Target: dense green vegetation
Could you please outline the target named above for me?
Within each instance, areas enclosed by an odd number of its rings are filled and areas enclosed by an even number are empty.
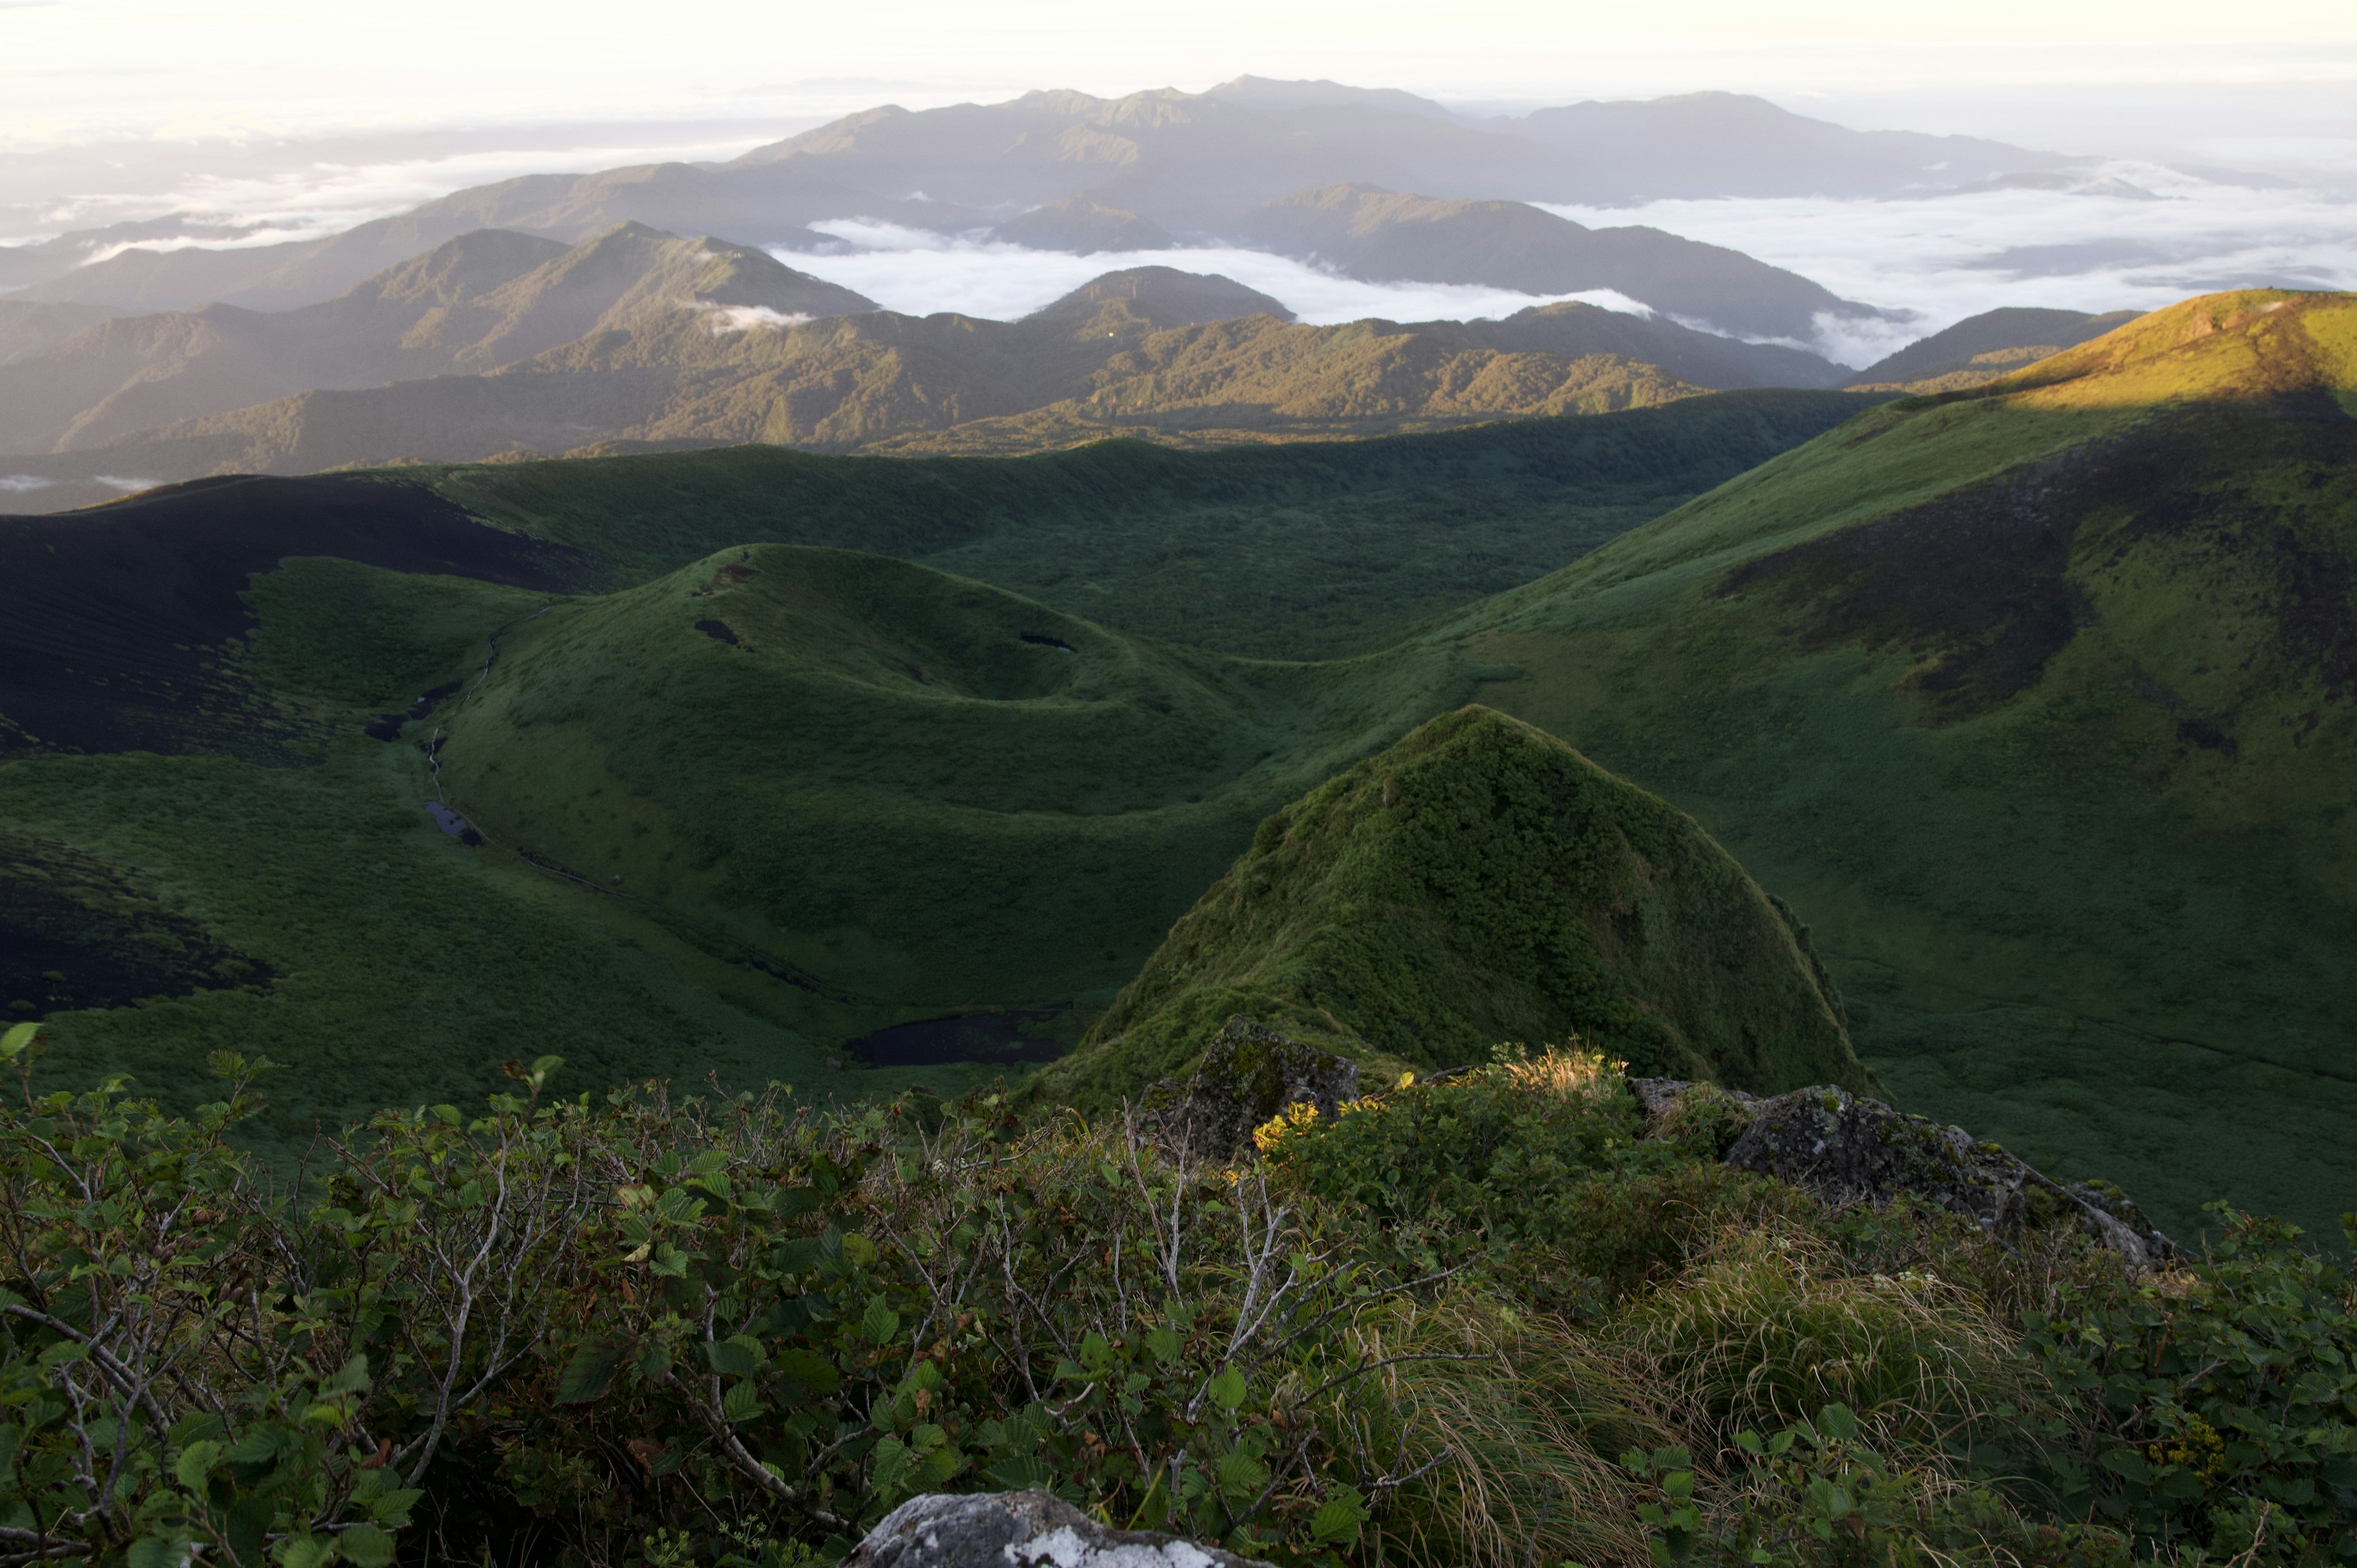
[[[1078,1004],[1051,1026],[1072,1042],[1274,811],[1469,697],[1525,720],[1692,815],[1805,923],[1845,995],[1857,1054],[1903,1103],[2001,1138],[2059,1175],[2107,1174],[2181,1233],[2213,1195],[2315,1223],[2345,1202],[2352,889],[2346,796],[2357,663],[2352,554],[2357,358],[2344,297],[2261,293],[2192,301],[1968,392],[1886,403],[1539,580],[1465,608],[1485,581],[1586,547],[1579,527],[1703,474],[1729,436],[1768,444],[1829,409],[1800,394],[1737,394],[1629,413],[1343,446],[1189,455],[1120,444],[1023,461],[832,459],[762,450],[361,476],[307,483],[468,506],[530,556],[508,580],[572,584],[597,596],[530,595],[299,564],[256,589],[253,646],[212,664],[237,698],[185,744],[250,730],[253,756],[74,757],[22,747],[0,767],[0,807],[32,862],[127,890],[273,979],[59,1018],[63,1058],[136,1064],[153,1086],[183,1094],[202,1050],[250,1028],[294,1059],[367,1062],[285,1119],[401,1096],[397,1080],[481,1085],[522,1021],[614,1019],[598,1072],[783,1073],[849,1094],[882,1081],[807,1069],[874,1026],[973,1008]],[[436,765],[483,845],[442,836],[423,813]],[[1273,664],[1201,647],[1259,654],[1353,653],[1320,665]],[[901,1072],[953,1091],[971,1069]],[[856,547],[960,575],[827,552]]]
[[[2347,811],[2357,666],[2357,424],[2345,413],[2357,382],[2357,312],[2346,295],[2218,295],[2159,313],[1979,391],[1890,403],[1455,624],[1469,650],[1521,671],[1480,695],[1689,811],[1805,920],[1849,1002],[1854,1039],[1900,1103],[1995,1136],[2048,1168],[2111,1174],[2179,1229],[2213,1195],[2323,1226],[2357,1184],[2344,1138],[2357,931],[2357,822]]]
[[[1268,811],[1448,702],[1477,674],[1408,650],[1325,666],[1243,661],[1121,636],[1003,592],[872,554],[774,545],[732,550],[630,592],[560,607],[506,633],[499,663],[448,724],[440,763],[447,797],[489,836],[727,934],[809,976],[811,1002],[952,1010],[974,1001],[1027,1004],[1108,997]]]
[[[829,459],[767,449],[450,471],[431,476],[497,522],[569,551],[557,564],[590,587],[650,585],[601,602],[298,557],[246,590],[253,625],[188,689],[228,704],[220,719],[176,725],[188,755],[76,756],[26,749],[0,763],[0,817],[33,838],[0,875],[72,854],[272,981],[161,984],[143,1006],[90,1012],[33,966],[2,1004],[56,1015],[60,1051],[188,1103],[209,1048],[240,1045],[296,1065],[300,1081],[265,1124],[297,1147],[313,1128],[417,1094],[479,1093],[522,1033],[559,1041],[598,1077],[786,1078],[865,1094],[920,1080],[953,1092],[980,1070],[953,1064],[870,1072],[839,1043],[879,1026],[970,1005],[1081,1003],[1049,1036],[1072,1041],[1269,811],[1462,696],[1474,671],[1419,652],[1303,669],[1159,648],[920,570],[808,550],[775,553],[791,564],[698,595],[738,553],[659,581],[722,545],[776,536],[1030,573],[1117,622],[1211,625],[1254,651],[1315,650],[1363,642],[1566,557],[1720,475],[1839,419],[1839,397],[1741,394],[1635,414],[1368,444],[1200,456],[1124,445],[1024,462]],[[481,849],[446,838],[425,813],[439,730],[446,791],[496,835]],[[610,711],[606,723],[512,726],[563,692]],[[202,492],[141,507],[213,507],[203,526],[233,534],[242,492]],[[90,614],[108,615],[122,555],[100,551]],[[1005,659],[1044,682],[1016,703],[991,684]],[[746,635],[730,646],[694,626],[734,618]],[[399,499],[419,492],[359,476],[338,482]],[[810,745],[809,724],[847,739],[832,757]],[[139,675],[150,653],[91,646]],[[218,741],[266,732],[272,743],[221,755]],[[909,831],[875,854],[878,819]],[[470,698],[496,637],[496,679]]]
[[[1684,814],[1598,768],[1551,736],[1480,707],[1439,717],[1263,821],[1250,848],[1178,922],[1075,1055],[1041,1073],[1037,1093],[1102,1109],[1183,1068],[1232,1015],[1246,1015],[1368,1062],[1429,1069],[1483,1060],[1495,1040],[1583,1038],[1641,1072],[1770,1090],[1804,1083],[1867,1083],[1839,1020],[1839,1005],[1797,932],[1734,862]]]
[[[594,587],[627,586],[729,546],[765,542],[836,546],[893,555],[990,583],[1112,628],[1255,657],[1328,659],[1388,648],[1416,624],[1576,559],[1610,538],[1839,424],[1876,400],[1861,394],[1746,391],[1608,415],[1500,423],[1458,433],[1187,454],[1123,441],[1017,461],[941,457],[866,462],[763,447],[583,461],[406,470],[491,523],[584,552]]]
[[[448,1104],[390,1113],[318,1151],[300,1192],[271,1183],[229,1137],[257,1108],[252,1066],[225,1052],[226,1098],[178,1121],[113,1089],[52,1088],[28,1026],[0,1044],[26,1082],[0,1120],[0,1533],[13,1558],[140,1567],[202,1556],[242,1568],[458,1560],[769,1568],[833,1560],[898,1500],[922,1490],[1048,1487],[1114,1523],[1169,1527],[1285,1564],[1712,1562],[1737,1564],[2327,1563],[2357,1548],[2357,1424],[2349,1415],[2352,1279],[2295,1248],[2291,1232],[2233,1217],[2219,1255],[2141,1279],[2069,1227],[1995,1235],[1939,1210],[1827,1208],[1801,1190],[1715,1165],[1709,1137],[1644,1118],[1596,1057],[1506,1054],[1492,1067],[1263,1129],[1259,1162],[1190,1166],[1117,1125],[1021,1124],[995,1093],[820,1113],[785,1093],[680,1101],[654,1087],[560,1099],[544,1058],[473,1116]]]

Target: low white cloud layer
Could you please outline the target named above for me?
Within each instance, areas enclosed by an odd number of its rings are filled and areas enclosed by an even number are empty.
[[[2204,183],[2163,168],[2123,163],[2102,171],[2154,193],[2160,200],[2016,189],[1906,200],[1847,201],[1824,199],[1682,200],[1612,209],[1553,206],[1549,209],[1589,225],[1651,224],[1687,237],[1736,249],[1810,277],[1843,297],[1907,315],[1896,322],[1820,320],[1820,351],[1860,367],[1909,342],[1972,315],[2000,306],[2047,306],[2096,311],[2156,308],[2191,295],[2241,286],[2357,287],[2357,203],[2306,190],[2266,190]]]
[[[948,312],[999,320],[1020,318],[1107,272],[1152,265],[1223,275],[1279,300],[1306,323],[1324,325],[1376,317],[1398,321],[1494,318],[1539,304],[1576,299],[1620,311],[1649,315],[1644,306],[1609,290],[1541,296],[1486,286],[1420,283],[1372,284],[1342,277],[1287,258],[1238,248],[1212,247],[1068,255],[861,220],[836,220],[813,227],[865,249],[846,254],[816,255],[783,251],[774,252],[786,265],[865,294],[887,308],[915,316]]]
[[[152,478],[128,478],[106,475],[94,475],[93,481],[126,494],[156,487],[165,482]]]
[[[0,475],[0,492],[11,494],[24,494],[51,487],[56,481],[38,476],[24,474]]]
[[[768,306],[707,306],[709,328],[715,336],[760,329],[774,330],[804,324],[814,318],[807,313],[783,313]]]

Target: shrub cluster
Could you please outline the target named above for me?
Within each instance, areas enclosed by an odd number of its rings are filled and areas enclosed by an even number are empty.
[[[428,1106],[324,1141],[310,1168],[281,1180],[235,1145],[258,1069],[222,1056],[223,1099],[179,1119],[110,1083],[85,1092],[33,1090],[34,1031],[16,1029],[2,1048],[22,1076],[21,1104],[0,1115],[0,1564],[381,1568],[433,1559],[764,1568],[831,1561],[898,1501],[921,1491],[1046,1487],[1115,1525],[1168,1528],[1285,1564],[1949,1563],[2325,1563],[2355,1556],[2350,1277],[2276,1227],[2236,1219],[2217,1255],[2169,1276],[2136,1281],[2067,1236],[1996,1240],[1943,1214],[1824,1210],[1798,1192],[1718,1167],[1710,1127],[1652,1138],[1617,1075],[1593,1057],[1507,1052],[1491,1066],[1361,1101],[1334,1122],[1280,1117],[1239,1162],[1181,1166],[1126,1122],[1018,1122],[997,1094],[823,1112],[773,1093],[674,1098],[658,1085],[559,1101],[544,1058],[476,1115]]]

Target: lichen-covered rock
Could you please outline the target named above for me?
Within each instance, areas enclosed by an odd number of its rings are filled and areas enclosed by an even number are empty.
[[[2141,1269],[2169,1261],[2178,1251],[2117,1188],[2100,1183],[2057,1184],[1995,1144],[1832,1086],[1818,1086],[1757,1101],[1704,1085],[1641,1079],[1631,1085],[1658,1131],[1674,1135],[1687,1105],[1706,1090],[1717,1111],[1740,1104],[1749,1114],[1749,1125],[1725,1148],[1725,1164],[1808,1188],[1833,1203],[1880,1203],[1906,1192],[1970,1217],[1993,1234],[2010,1235],[2066,1221],[2103,1242]]]
[[[1349,1058],[1297,1041],[1275,1028],[1242,1015],[1232,1016],[1186,1075],[1154,1083],[1145,1097],[1145,1115],[1154,1135],[1167,1146],[1193,1157],[1222,1160],[1248,1144],[1253,1131],[1292,1105],[1308,1102],[1329,1119],[1358,1094],[1358,1065]]]
[[[1097,1524],[1081,1511],[1041,1489],[1005,1493],[920,1496],[900,1505],[877,1524],[845,1560],[845,1568],[1268,1568],[1268,1564],[1162,1533],[1119,1530]]]

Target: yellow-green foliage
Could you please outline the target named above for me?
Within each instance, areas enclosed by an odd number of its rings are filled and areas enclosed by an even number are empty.
[[[1184,918],[1074,1056],[1042,1078],[1041,1090],[1099,1104],[1178,1068],[1232,1013],[1243,1012],[1351,1050],[1436,1069],[1483,1058],[1492,1040],[1580,1037],[1642,1069],[1772,1090],[1821,1081],[1867,1082],[1793,931],[1737,864],[1683,813],[1595,766],[1551,736],[1475,706],[1429,722],[1390,750],[1340,775],[1261,824],[1251,848]]]

